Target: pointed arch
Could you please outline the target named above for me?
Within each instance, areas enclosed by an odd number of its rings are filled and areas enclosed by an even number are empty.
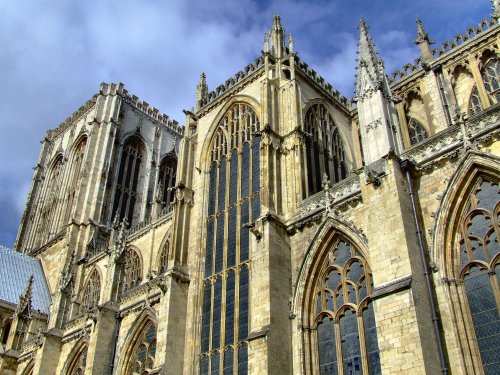
[[[160,162],[159,168],[158,179],[158,187],[161,191],[161,204],[165,205],[169,205],[173,202],[175,194],[173,190],[176,184],[177,161],[177,156],[174,151],[168,153],[164,156]]]
[[[120,363],[118,368],[121,368],[120,374],[135,375],[147,375],[154,368],[154,364],[156,352],[157,336],[157,331],[158,323],[155,312],[152,308],[144,309],[132,325],[125,340],[123,353],[119,358]]]
[[[407,119],[407,125],[409,133],[410,142],[412,146],[416,144],[421,142],[427,138],[428,138],[428,133],[422,124],[420,124],[417,120],[413,118],[408,116]]]
[[[143,278],[143,262],[142,258],[141,253],[136,247],[132,246],[128,247],[123,255],[123,263],[122,265],[123,277],[122,294],[138,286],[142,282]]]
[[[97,267],[94,267],[87,278],[87,279],[82,290],[81,297],[80,312],[82,313],[90,310],[94,308],[98,305],[100,299],[101,291],[102,280],[100,272]]]
[[[88,135],[83,132],[74,143],[72,147],[69,166],[69,175],[67,178],[67,188],[65,192],[65,210],[64,224],[67,224],[73,211],[79,212],[76,207],[77,199],[76,193],[81,185],[81,179],[83,174],[83,170],[85,162],[85,156],[87,151]]]
[[[478,89],[476,85],[474,85],[471,90],[468,107],[468,116],[472,116],[482,111],[483,107],[481,102],[479,93]]]
[[[169,228],[162,241],[158,252],[157,261],[157,269],[159,274],[163,274],[167,271],[169,260],[171,254],[172,234],[171,228]]]
[[[62,374],[67,375],[83,375],[85,372],[86,363],[88,347],[88,338],[81,338],[74,346],[70,353],[72,353],[67,360],[63,368]]]

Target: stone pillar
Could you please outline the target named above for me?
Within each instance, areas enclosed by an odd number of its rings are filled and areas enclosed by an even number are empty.
[[[58,366],[59,362],[62,345],[61,338],[62,340],[62,331],[54,329],[52,329],[44,334],[44,338],[42,346],[36,351],[35,362],[33,370],[33,375],[43,375],[56,374],[56,370]]]

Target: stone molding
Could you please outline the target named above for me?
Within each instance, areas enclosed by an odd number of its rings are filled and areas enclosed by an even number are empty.
[[[411,274],[409,274],[382,284],[374,288],[370,296],[372,300],[375,300],[403,290],[409,289],[411,286],[412,278]]]

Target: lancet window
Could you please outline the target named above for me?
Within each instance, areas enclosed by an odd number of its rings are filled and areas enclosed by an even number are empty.
[[[170,248],[170,241],[166,240],[161,250],[159,262],[159,274],[163,273],[167,271],[168,263],[168,259]]]
[[[422,124],[421,124],[415,119],[411,117],[408,117],[408,123],[407,121],[410,140],[411,145],[414,145],[419,143],[428,138],[428,134]]]
[[[85,346],[84,348],[80,350],[80,351],[74,359],[67,373],[69,375],[83,375],[85,374],[85,370],[87,358],[87,347]]]
[[[68,188],[66,196],[66,212],[64,225],[68,222],[74,209],[76,201],[76,193],[80,185],[82,174],[87,143],[87,137],[83,137],[79,142],[75,148],[73,154],[71,164],[71,174],[68,185]]]
[[[466,205],[459,224],[460,278],[463,283],[468,306],[469,318],[468,324],[472,324],[477,345],[485,375],[497,374],[500,363],[498,355],[500,348],[500,289],[500,249],[498,240],[500,236],[500,195],[499,180],[485,177],[478,180],[468,197]]]
[[[161,188],[162,192],[162,203],[166,205],[171,204],[174,198],[175,193],[171,188],[175,187],[176,179],[177,157],[172,153],[165,156],[161,162],[159,170],[158,183]]]
[[[472,115],[479,113],[483,109],[482,106],[480,99],[479,93],[477,88],[478,87],[474,85],[473,89],[472,89],[469,101],[469,114]]]
[[[123,275],[124,275],[123,286],[122,292],[125,292],[137,286],[141,283],[142,279],[142,266],[140,257],[136,251],[132,248],[128,248],[124,254]]]
[[[215,374],[247,374],[248,368],[249,297],[250,279],[250,238],[248,226],[260,216],[260,147],[259,120],[253,108],[247,104],[237,103],[230,108],[219,123],[211,145],[211,161],[208,180],[209,190],[207,213],[201,332],[200,375]]]
[[[318,355],[313,361],[319,370],[319,374],[324,375],[351,374],[380,374],[381,372],[374,312],[370,297],[372,286],[371,276],[367,262],[354,246],[340,237],[331,248],[321,268],[320,275],[315,288],[314,302],[311,306],[310,316],[312,351]]]
[[[481,71],[484,84],[487,92],[491,100],[495,103],[500,102],[500,87],[499,83],[500,79],[500,60],[495,58],[490,60],[489,60]]]
[[[125,374],[128,375],[148,375],[153,370],[157,343],[157,327],[153,322],[149,321],[141,331],[134,341],[126,367]]]
[[[81,304],[81,311],[84,312],[88,311],[94,308],[98,305],[100,297],[101,287],[101,280],[98,270],[94,269],[91,274],[87,281],[83,290]]]
[[[58,223],[57,212],[63,172],[63,158],[61,154],[54,163],[50,170],[45,193],[42,205],[39,228],[39,238],[41,241],[39,244],[47,240],[57,233],[58,229]]]
[[[307,188],[308,195],[314,194],[322,189],[322,182],[323,176],[325,173],[333,184],[346,178],[347,174],[344,149],[342,140],[337,127],[325,106],[321,104],[315,104],[308,109],[305,118],[306,146]]]
[[[133,221],[134,211],[138,196],[138,186],[141,169],[144,157],[144,147],[141,141],[136,137],[130,137],[125,143],[123,147],[120,164],[114,201],[113,208],[113,215],[117,215],[120,220],[126,217],[130,225]]]

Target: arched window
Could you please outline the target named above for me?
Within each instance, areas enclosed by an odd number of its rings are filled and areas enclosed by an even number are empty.
[[[170,248],[170,241],[171,240],[167,239],[162,247],[160,255],[159,264],[159,273],[161,274],[167,271],[168,265],[168,259]]]
[[[311,195],[316,193],[322,189],[322,179],[325,172],[332,184],[346,178],[347,173],[345,161],[345,156],[343,144],[337,127],[325,106],[321,104],[315,104],[308,109],[305,118],[306,146],[306,157],[308,194]]]
[[[150,321],[143,328],[135,339],[126,365],[124,374],[129,375],[148,375],[154,367],[154,362],[156,351],[157,328],[155,324]]]
[[[84,163],[84,158],[86,150],[87,142],[87,137],[83,137],[74,149],[71,164],[71,176],[70,176],[68,188],[66,196],[66,209],[65,220],[64,225],[68,222],[74,209],[76,201],[76,193],[81,183],[82,172]]]
[[[342,374],[380,374],[381,372],[374,313],[372,304],[369,297],[372,289],[371,275],[367,263],[360,253],[346,240],[339,238],[331,248],[321,268],[320,275],[315,288],[315,300],[310,312],[311,326],[317,329],[311,331],[311,340],[317,348],[317,366],[320,375]]]
[[[485,374],[497,374],[499,366],[498,359],[498,353],[500,349],[500,302],[498,298],[500,294],[499,286],[500,282],[500,249],[499,245],[500,231],[499,219],[500,215],[500,195],[499,180],[485,177],[478,180],[468,197],[459,224],[458,242],[460,254],[460,274],[468,304],[469,315],[470,319],[468,323],[472,325]]]
[[[100,297],[101,285],[101,281],[99,273],[95,268],[91,274],[87,281],[83,290],[80,311],[82,312],[86,312],[94,308],[98,305]]]
[[[500,102],[500,88],[499,84],[500,78],[500,59],[493,58],[488,61],[485,65],[481,71],[484,84],[487,92],[489,96],[493,103],[497,103]]]
[[[128,248],[125,254],[123,268],[123,272],[124,276],[122,292],[125,292],[137,286],[141,283],[142,279],[142,270],[140,257],[134,249]]]
[[[61,183],[63,171],[63,158],[61,154],[54,162],[49,172],[43,201],[40,216],[39,229],[38,231],[39,245],[46,241],[56,234],[59,229],[56,214],[59,204],[59,196],[61,189]]]
[[[482,105],[480,99],[479,93],[476,85],[472,89],[469,101],[469,115],[474,115],[478,113],[483,110]]]
[[[172,188],[175,187],[176,179],[177,157],[172,153],[166,155],[163,159],[160,164],[158,180],[159,187],[161,187],[162,193],[162,203],[167,205],[173,202],[175,194]]]
[[[87,346],[83,346],[76,355],[71,363],[67,372],[67,375],[83,375],[85,374],[85,370],[87,358]]]
[[[113,215],[117,215],[120,221],[126,217],[130,225],[133,222],[134,208],[137,201],[139,176],[144,155],[144,148],[142,142],[136,137],[130,137],[124,144],[120,163],[113,208]]]
[[[232,106],[226,113],[220,122],[211,144],[211,161],[209,177],[208,216],[206,222],[206,239],[201,331],[200,375],[225,373],[232,373],[234,368],[238,368],[238,374],[247,374],[247,345],[249,314],[249,286],[250,280],[249,269],[250,239],[248,225],[256,220],[260,215],[260,149],[259,120],[253,108],[246,104],[240,103]]]
[[[411,145],[414,145],[419,143],[428,138],[428,134],[424,127],[416,120],[414,118],[408,117],[407,122],[409,134]]]

